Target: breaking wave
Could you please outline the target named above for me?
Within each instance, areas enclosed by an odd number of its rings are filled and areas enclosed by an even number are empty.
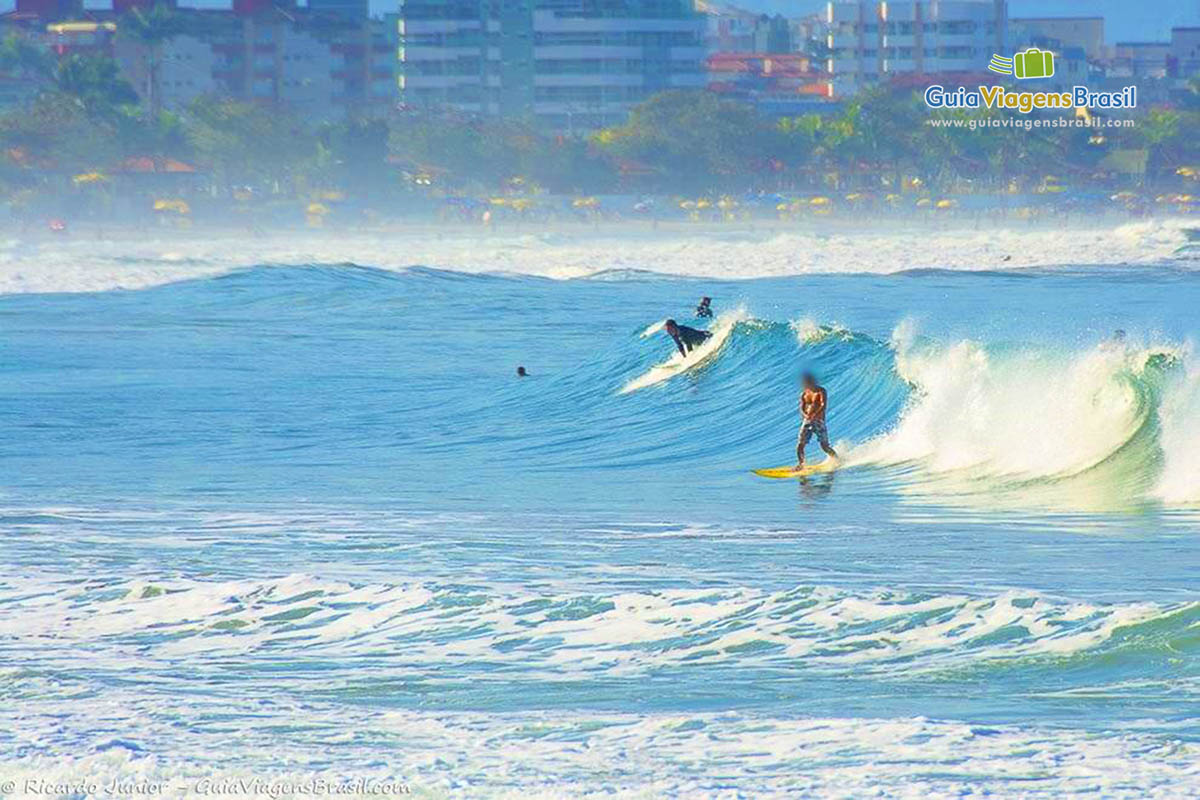
[[[767,226],[760,230],[731,231],[690,226],[654,232],[632,228],[582,232],[576,229],[538,234],[418,227],[395,233],[248,235],[243,232],[105,239],[9,240],[0,244],[0,294],[39,292],[85,292],[140,288],[218,275],[259,265],[370,264],[383,270],[402,271],[417,265],[471,273],[503,273],[563,279],[640,280],[655,276],[691,276],[728,279],[839,273],[891,273],[933,268],[960,271],[989,271],[1081,265],[1159,264],[1176,261],[1187,269],[1191,261],[1174,255],[1186,241],[1187,220],[1159,220],[1108,226],[1099,223],[1072,228],[926,229],[924,223],[871,231],[795,232]]]

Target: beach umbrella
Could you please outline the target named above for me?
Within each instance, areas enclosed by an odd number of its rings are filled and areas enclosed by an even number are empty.
[[[73,176],[72,180],[75,185],[83,185],[107,182],[108,180],[107,176],[99,172],[88,172]]]
[[[170,212],[182,215],[190,214],[190,205],[185,201],[180,199],[159,199],[154,202],[154,212]]]

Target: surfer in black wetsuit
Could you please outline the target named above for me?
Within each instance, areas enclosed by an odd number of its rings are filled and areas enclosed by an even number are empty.
[[[705,296],[701,298],[695,313],[697,318],[710,318],[714,315],[711,306],[711,297]]]
[[[681,354],[686,357],[689,352],[712,336],[710,332],[679,325],[672,319],[668,319],[664,324],[664,328],[674,341]]]

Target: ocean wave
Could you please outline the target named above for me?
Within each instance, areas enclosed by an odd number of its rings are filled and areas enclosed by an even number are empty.
[[[1163,468],[1153,493],[1166,504],[1200,504],[1200,368],[1189,362],[1188,368],[1175,375],[1167,384],[1159,414],[1161,429],[1160,443],[1163,457]]]
[[[1160,498],[1186,499],[1192,481],[1184,476],[1200,448],[1191,433],[1200,422],[1200,406],[1194,405],[1190,381],[1177,379],[1185,353],[1175,346],[1135,346],[1120,339],[1076,351],[1045,347],[988,345],[968,340],[947,344],[918,341],[904,324],[893,337],[896,374],[913,388],[907,405],[888,431],[854,447],[848,463],[875,466],[917,465],[924,476],[939,479],[924,488],[947,496],[1007,490],[1030,499],[1039,488],[1057,487],[1059,494],[1039,497],[1053,504],[1113,507],[1149,499],[1157,475]]]
[[[196,781],[404,781],[420,796],[536,797],[781,796],[923,796],[985,791],[1002,794],[1017,781],[1029,796],[1171,797],[1200,779],[1194,747],[1173,737],[1170,721],[1106,720],[1103,731],[888,715],[831,717],[817,683],[907,689],[1009,681],[1013,691],[1070,691],[1052,703],[1086,703],[1090,695],[1148,700],[1200,692],[1195,666],[1200,602],[1090,602],[1021,589],[979,593],[805,585],[777,591],[747,586],[603,590],[479,582],[360,583],[300,573],[268,578],[209,580],[168,576],[129,578],[26,573],[0,582],[0,653],[22,655],[0,670],[5,780],[59,782],[148,780],[167,784],[163,797],[195,797]],[[590,704],[620,685],[693,698],[698,673],[716,684],[765,682],[776,701],[742,710],[658,707],[645,713],[607,712]],[[550,708],[486,709],[533,686]]]
[[[830,429],[848,470],[871,471],[906,496],[959,505],[1056,510],[1129,510],[1149,504],[1189,505],[1197,500],[1194,464],[1200,463],[1200,392],[1187,346],[1117,338],[1077,347],[1026,343],[986,343],[969,339],[941,342],[919,336],[910,322],[901,323],[885,341],[836,323],[804,318],[784,323],[758,318],[738,308],[714,324],[727,335],[701,354],[697,369],[680,369],[676,353],[663,365],[645,344],[652,339],[658,354],[671,349],[658,321],[611,347],[579,374],[559,379],[555,390],[572,393],[571,421],[585,408],[614,424],[634,426],[649,448],[658,436],[704,444],[694,452],[676,452],[674,459],[700,458],[712,450],[750,465],[762,459],[762,441],[785,442],[794,436],[796,381],[801,371],[813,371],[831,392]],[[597,437],[584,443],[589,462],[616,465],[645,462],[647,452],[670,464],[669,452],[631,448],[627,441]],[[613,406],[593,389],[620,375],[622,391],[640,402]],[[525,447],[549,456],[532,433]],[[548,405],[544,424],[556,419]],[[569,450],[563,458],[579,458],[579,450]]]
[[[800,586],[777,593],[748,588],[678,589],[607,594],[547,593],[434,584],[358,585],[299,574],[266,581],[100,581],[46,591],[44,585],[7,588],[0,609],[0,637],[33,653],[87,650],[95,654],[94,669],[117,669],[133,656],[148,670],[202,659],[218,671],[238,668],[243,659],[283,659],[294,666],[288,681],[304,682],[310,671],[302,665],[368,657],[411,669],[423,666],[442,674],[472,674],[482,681],[503,665],[519,666],[524,674],[551,681],[599,676],[629,676],[662,669],[730,664],[786,667],[819,673],[853,671],[889,677],[1018,663],[1023,666],[1125,648],[1195,650],[1190,631],[1200,617],[1200,604],[1101,604],[1064,600],[1018,589],[995,595],[927,594],[890,590],[850,591],[828,586]]]
[[[211,276],[259,265],[314,265],[361,264],[398,272],[416,266],[470,273],[494,272],[564,279],[641,280],[661,275],[733,279],[829,273],[894,273],[927,267],[959,271],[989,271],[1070,265],[1162,264],[1170,262],[1185,238],[1186,220],[1158,220],[1108,227],[929,230],[911,227],[846,234],[783,232],[773,228],[732,237],[728,231],[703,228],[621,233],[565,231],[539,236],[426,228],[392,235],[337,234],[167,236],[151,234],[135,238],[10,241],[0,249],[0,294],[39,292],[91,292],[115,289],[134,289]]]
[[[327,707],[321,704],[256,704],[253,712],[228,709],[219,698],[186,695],[164,696],[162,714],[148,714],[134,695],[101,709],[73,708],[67,726],[97,731],[95,744],[72,754],[42,755],[64,731],[61,716],[0,713],[0,717],[22,722],[26,754],[5,759],[6,778],[18,783],[151,782],[165,787],[156,797],[195,797],[201,780],[232,786],[227,797],[265,796],[262,787],[321,780],[332,784],[402,782],[421,798],[559,799],[697,797],[731,800],[747,797],[916,798],[984,795],[1057,798],[1100,796],[1122,800],[1166,800],[1189,795],[1200,777],[1195,744],[1131,731],[1092,732],[1060,727],[985,725],[921,718],[795,718],[734,712],[638,715],[567,710],[499,714]],[[178,721],[210,718],[237,723],[236,747],[216,747]],[[130,726],[127,735],[112,736],[113,724]]]

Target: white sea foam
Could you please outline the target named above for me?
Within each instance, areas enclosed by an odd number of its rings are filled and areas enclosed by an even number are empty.
[[[1193,363],[1194,351],[1189,348],[1192,354],[1187,371],[1168,383],[1159,416],[1161,427],[1160,442],[1163,454],[1163,468],[1154,493],[1165,502],[1175,504],[1200,504],[1200,369]]]
[[[985,795],[1039,797],[1174,798],[1192,796],[1200,780],[1200,754],[1192,743],[1130,731],[1098,734],[1074,729],[976,725],[919,718],[794,718],[740,713],[656,714],[641,715],[576,712],[488,714],[331,707],[322,703],[261,705],[252,712],[225,707],[217,697],[166,693],[156,714],[135,695],[119,693],[110,706],[73,705],[69,714],[21,714],[11,708],[0,712],[5,722],[18,722],[24,756],[3,758],[4,777],[22,788],[28,780],[48,783],[146,781],[162,786],[161,797],[195,797],[211,782],[257,781],[275,786],[321,780],[339,785],[354,780],[406,783],[416,797],[555,798],[767,797],[892,798],[942,798]],[[179,719],[228,719],[238,735],[221,737],[222,747],[201,728],[180,726]],[[61,755],[46,751],[65,735],[80,734],[78,753]],[[252,783],[239,791],[235,783],[226,797],[268,796]],[[65,796],[61,793],[18,792],[12,796]],[[300,792],[282,792],[281,797],[311,796]]]
[[[58,782],[132,780],[162,782],[164,797],[194,797],[200,780],[290,782],[405,781],[419,797],[916,797],[1007,794],[1016,784],[1028,795],[1173,798],[1200,785],[1196,748],[1163,732],[1161,724],[1110,723],[1102,734],[1060,726],[984,726],[912,717],[842,718],[777,711],[604,713],[585,710],[597,682],[628,685],[709,668],[747,676],[759,669],[827,680],[874,679],[919,685],[981,670],[1054,670],[1067,659],[1101,658],[1189,635],[1200,603],[1095,603],[1016,589],[981,595],[803,586],[780,592],[748,587],[586,590],[544,581],[538,587],[484,583],[362,583],[307,574],[226,580],[143,575],[134,579],[28,570],[0,580],[0,695],[13,702],[0,703],[0,780]],[[509,703],[503,695],[533,685],[570,688],[571,708],[464,713],[438,706],[441,694],[479,691],[484,703]],[[1105,684],[1107,696],[1147,689]],[[1170,676],[1170,694],[1189,691],[1187,682]]]
[[[432,585],[353,585],[300,574],[269,581],[132,581],[114,584],[8,581],[0,608],[0,637],[32,650],[73,653],[86,648],[100,669],[107,651],[117,669],[133,652],[144,665],[249,656],[262,657],[284,650],[301,660],[347,659],[388,650],[394,641],[404,640],[403,663],[443,668],[482,661],[518,665],[531,676],[554,680],[601,673],[619,675],[686,663],[692,666],[725,662],[804,665],[805,669],[895,674],[983,662],[1000,662],[1082,652],[1103,645],[1120,628],[1175,614],[1182,608],[1143,603],[1109,605],[1069,602],[1020,591],[982,597],[955,595],[920,596],[888,591],[851,593],[831,587],[800,587],[782,593],[743,588],[588,594],[530,594],[513,589],[468,593]],[[1000,631],[1021,633],[991,641]]]
[[[1174,502],[1194,500],[1200,443],[1194,432],[1200,424],[1200,403],[1195,374],[1180,378],[1187,355],[1172,345],[1140,346],[1116,340],[1079,351],[997,348],[966,340],[944,346],[918,342],[911,324],[903,323],[893,335],[896,373],[913,387],[912,398],[891,431],[853,448],[847,462],[862,465],[918,465],[924,475],[940,478],[934,490],[944,498],[975,492],[1008,488],[1061,507],[1110,508],[1144,500],[1159,469],[1157,445],[1166,456],[1156,496]]]
[[[120,288],[131,289],[220,274],[248,266],[352,263],[393,270],[417,265],[469,272],[509,272],[560,278],[578,278],[618,269],[734,279],[818,273],[889,273],[916,268],[984,270],[1088,264],[1100,265],[1156,263],[1168,260],[1184,240],[1186,221],[1160,220],[1110,227],[1092,226],[1053,228],[993,227],[961,230],[929,229],[922,223],[882,230],[826,234],[781,231],[776,227],[754,230],[676,227],[658,232],[617,230],[536,234],[427,229],[384,235],[350,233],[328,234],[167,236],[160,234],[110,239],[10,240],[0,247],[0,293],[39,292],[86,292]]]

